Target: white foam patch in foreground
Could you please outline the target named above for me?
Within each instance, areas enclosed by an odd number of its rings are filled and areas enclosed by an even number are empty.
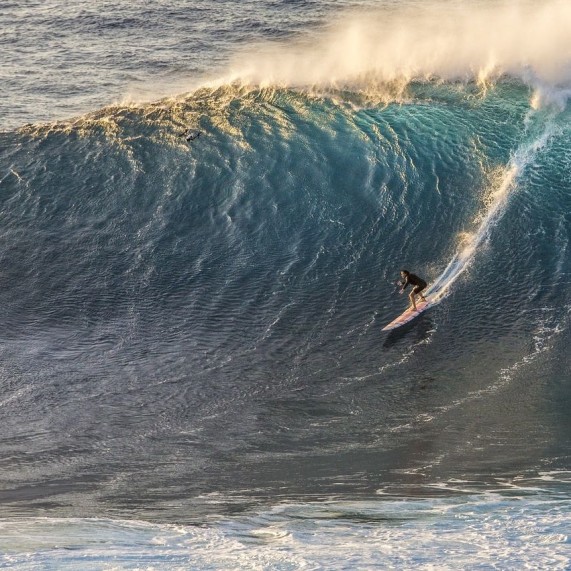
[[[569,495],[519,489],[509,495],[492,493],[433,499],[382,499],[364,502],[329,502],[320,504],[282,505],[266,511],[219,520],[202,526],[157,525],[140,522],[70,519],[0,520],[0,567],[29,570],[46,569],[80,569],[199,570],[230,569],[259,570],[396,568],[401,569],[569,569],[571,562],[570,524],[571,520]]]

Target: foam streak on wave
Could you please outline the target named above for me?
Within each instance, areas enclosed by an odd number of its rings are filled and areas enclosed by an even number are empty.
[[[464,244],[462,249],[456,253],[443,272],[429,288],[428,293],[434,296],[436,303],[448,295],[451,287],[470,265],[474,258],[479,248],[489,236],[491,231],[500,219],[507,205],[509,197],[516,186],[517,180],[533,161],[537,155],[548,143],[554,132],[554,126],[553,117],[547,123],[539,136],[519,147],[513,155],[509,163],[497,189],[490,194],[488,208],[482,216],[479,227]]]

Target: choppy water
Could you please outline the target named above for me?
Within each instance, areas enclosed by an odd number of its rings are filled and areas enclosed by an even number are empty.
[[[190,1],[137,6],[96,2],[6,4],[0,14],[4,127],[0,134],[0,320],[0,456],[0,562],[7,568],[331,569],[394,568],[569,568],[570,297],[571,170],[569,9],[563,1],[505,6],[489,3],[421,5],[386,2],[205,3]],[[386,336],[380,329],[406,306],[394,283],[402,266],[445,286],[443,302],[405,327]],[[188,127],[203,131],[190,145],[180,135]]]

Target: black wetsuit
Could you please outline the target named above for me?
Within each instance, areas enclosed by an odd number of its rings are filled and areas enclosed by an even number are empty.
[[[409,284],[414,286],[412,291],[416,294],[419,293],[427,287],[427,283],[425,281],[414,274],[408,273],[405,278],[405,280],[402,285],[403,291]]]

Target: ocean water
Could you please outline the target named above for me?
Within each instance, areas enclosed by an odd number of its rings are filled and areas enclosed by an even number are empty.
[[[571,569],[571,255],[571,6],[566,2],[307,0],[106,2],[27,1],[1,3],[0,262],[0,568],[21,569]],[[380,330],[407,306],[395,283],[403,266],[444,288],[441,303],[389,335]],[[181,135],[188,128],[202,131],[190,144]]]

